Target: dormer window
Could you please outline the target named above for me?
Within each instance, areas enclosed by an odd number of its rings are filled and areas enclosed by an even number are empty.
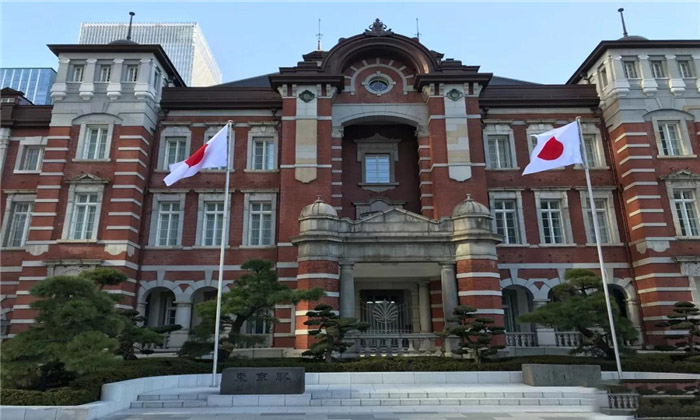
[[[73,65],[71,73],[71,76],[70,81],[73,82],[82,82],[84,73],[84,65]]]

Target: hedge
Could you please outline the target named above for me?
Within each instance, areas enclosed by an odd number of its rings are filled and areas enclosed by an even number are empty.
[[[44,392],[40,391],[16,389],[4,389],[0,390],[0,403],[3,405],[35,405],[40,406],[44,405],[48,406],[75,405],[79,405],[95,401],[94,394],[88,390],[84,389],[57,388]]]
[[[352,360],[340,360],[334,363],[295,358],[280,358],[258,359],[236,358],[228,359],[219,363],[219,370],[230,367],[304,367],[307,372],[381,372],[422,371],[520,371],[523,363],[577,364],[600,365],[602,370],[612,371],[616,369],[614,362],[597,358],[545,355],[490,360],[478,365],[469,360],[434,357],[371,357]],[[196,374],[211,373],[211,361],[182,358],[148,358],[131,361],[124,361],[115,368],[84,375],[71,381],[69,385],[74,394],[64,390],[66,397],[61,399],[61,404],[70,405],[99,400],[102,384],[144,377],[167,375]],[[624,360],[623,369],[630,371],[700,373],[700,363],[663,360],[644,360],[644,355]],[[8,405],[27,405],[32,397],[27,397],[25,393],[49,394],[36,391],[12,390],[5,384],[2,396],[2,403]],[[54,397],[34,397],[38,398],[56,398]]]
[[[700,398],[642,398],[638,409],[636,413],[637,417],[647,417],[670,418],[682,417],[693,418],[700,418]]]

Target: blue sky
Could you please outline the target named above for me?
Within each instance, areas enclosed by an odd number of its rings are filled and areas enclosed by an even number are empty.
[[[471,65],[481,65],[481,70],[503,76],[543,83],[564,83],[600,40],[620,38],[621,30],[617,8],[623,6],[629,33],[653,39],[700,39],[700,2],[664,3],[593,2],[443,3],[351,3],[309,2],[305,3],[177,2],[141,2],[137,3],[97,2],[5,2],[0,3],[2,29],[0,65],[4,67],[56,67],[57,60],[45,45],[51,43],[77,43],[80,22],[128,21],[128,11],[134,10],[136,22],[199,22],[222,71],[224,82],[276,71],[281,66],[291,66],[301,59],[301,55],[315,49],[318,17],[322,19],[323,46],[327,51],[342,37],[348,37],[361,32],[377,17],[398,33],[414,36],[416,16],[420,19],[421,41],[429,48]]]

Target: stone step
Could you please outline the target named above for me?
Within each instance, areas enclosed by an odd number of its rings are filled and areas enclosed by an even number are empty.
[[[587,410],[594,404],[595,400],[590,398],[512,398],[501,397],[489,398],[485,397],[471,398],[451,398],[447,397],[441,398],[411,398],[407,397],[401,398],[319,398],[313,399],[308,393],[299,395],[249,395],[241,396],[211,395],[207,400],[207,407],[258,406],[422,406],[458,405],[483,406],[557,406],[578,407]]]
[[[208,396],[214,393],[188,393],[186,394],[142,394],[137,396],[137,401],[186,401],[199,400],[206,401]]]
[[[130,408],[186,408],[207,407],[207,400],[163,400],[161,401],[135,401],[130,403]]]
[[[311,400],[320,399],[385,399],[408,398],[416,399],[434,398],[438,399],[443,398],[477,399],[480,398],[535,398],[539,399],[546,398],[592,398],[591,393],[571,392],[481,392],[430,391],[422,392],[366,392],[344,391],[310,391]]]

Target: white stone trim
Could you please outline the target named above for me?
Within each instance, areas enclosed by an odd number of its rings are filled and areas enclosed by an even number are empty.
[[[204,225],[204,206],[206,202],[218,202],[225,203],[225,194],[223,193],[198,193],[197,217],[196,234],[195,246],[210,248],[219,248],[221,244],[211,245],[203,245]],[[230,227],[231,217],[228,217],[227,224],[225,228],[225,237],[222,239],[227,246],[229,244],[230,234]],[[229,206],[231,206],[232,198],[231,196],[229,199]],[[225,208],[224,208],[224,214],[230,210]],[[232,195],[231,191],[229,195]]]
[[[654,137],[658,152],[656,156],[660,158],[673,157],[686,157],[690,158],[694,157],[687,125],[688,120],[694,125],[694,117],[690,114],[677,110],[662,109],[653,112],[646,116],[647,122],[650,118],[653,127]],[[663,155],[661,141],[659,134],[659,121],[668,121],[677,122],[679,129],[679,135],[680,155]]]
[[[242,247],[260,247],[249,245],[249,230],[250,208],[251,202],[271,202],[271,238],[270,245],[266,245],[261,247],[273,247],[276,242],[277,202],[277,193],[261,192],[250,192],[244,194],[243,228],[242,237]],[[278,262],[278,264],[278,269],[280,266]]]
[[[165,167],[166,141],[168,137],[185,137],[185,152],[184,156],[186,160],[191,154],[191,136],[192,134],[189,126],[167,126],[162,129],[159,137],[158,152],[158,157],[156,171],[169,171],[169,168]]]
[[[514,134],[512,128],[507,124],[498,124],[488,123],[483,131],[483,143],[486,168],[489,170],[519,170],[515,147]],[[488,139],[491,135],[499,136],[504,135],[508,136],[509,142],[509,149],[511,157],[511,166],[507,168],[493,168],[490,158]]]
[[[571,224],[571,219],[569,210],[568,197],[567,191],[563,190],[534,190],[538,228],[540,237],[539,246],[547,247],[550,246],[573,245],[573,236]],[[554,199],[561,200],[562,205],[560,210],[562,218],[562,225],[563,242],[559,244],[548,244],[544,242],[544,230],[542,222],[542,210],[539,202],[544,199]]]
[[[42,168],[42,163],[49,160],[44,160],[44,155],[47,150],[45,146],[47,142],[47,137],[38,137],[24,137],[19,139],[18,151],[15,160],[15,164],[13,173],[20,174],[40,173]],[[36,170],[24,170],[20,169],[24,152],[24,151],[27,146],[42,146],[39,155]]]
[[[247,145],[247,158],[246,171],[265,172],[272,172],[277,170],[280,168],[279,161],[279,136],[277,126],[268,124],[256,124],[251,126],[248,132]],[[269,138],[273,140],[275,154],[273,168],[269,170],[261,170],[253,168],[254,162],[254,143],[257,138]],[[298,167],[301,165],[290,165],[293,167]]]
[[[31,229],[32,217],[37,215],[33,211],[33,204],[36,199],[36,193],[7,193],[5,204],[5,210],[3,216],[2,225],[0,229],[0,246],[3,248],[7,248],[5,245],[6,243],[11,215],[11,211],[14,203],[18,202],[27,203],[32,203],[32,207],[30,209],[31,216],[28,221],[28,228],[25,234],[24,243],[18,248],[24,248],[28,238],[28,233]],[[16,246],[11,248],[17,248]]]
[[[105,184],[103,183],[70,183],[64,220],[63,231],[61,237],[62,240],[93,242],[97,240],[100,227],[100,220],[102,208]],[[97,193],[97,201],[96,214],[93,227],[93,234],[91,238],[89,238],[78,240],[70,238],[70,231],[73,224],[72,221],[75,204],[75,195],[82,193]]]
[[[522,191],[516,191],[488,190],[489,200],[489,206],[492,212],[492,217],[496,199],[497,200],[502,199],[516,199],[516,207],[519,232],[519,238],[520,240],[517,245],[523,244],[524,245],[528,244],[526,233],[524,215],[522,197]],[[495,217],[492,221],[492,230],[496,232],[496,224]]]
[[[151,219],[149,233],[149,240],[148,242],[150,246],[157,246],[157,238],[160,206],[160,202],[179,202],[180,206],[180,214],[178,222],[178,236],[176,246],[182,246],[182,237],[185,213],[185,193],[154,193],[152,200]]]
[[[677,214],[674,202],[674,190],[679,189],[683,189],[692,190],[695,198],[695,208],[696,216],[700,218],[700,177],[679,177],[675,179],[671,176],[665,179],[665,183],[666,189],[675,232],[677,238],[693,238],[690,236],[682,236],[681,224]]]
[[[108,114],[87,114],[89,115],[84,115],[74,120],[74,124],[80,120],[80,128],[76,153],[73,161],[82,161],[87,162],[98,161],[109,161],[110,157],[114,125],[120,124],[122,120],[115,116]],[[105,151],[105,155],[100,159],[83,159],[84,147],[89,126],[107,126],[107,139]]]
[[[616,244],[620,242],[620,237],[613,197],[613,191],[609,190],[593,189],[593,199],[604,199],[606,203],[606,215],[609,232],[609,240],[608,244]],[[589,225],[589,220],[587,216],[587,210],[589,203],[588,191],[579,191],[584,225],[587,241],[587,245],[595,245],[595,237],[589,237],[589,233],[593,233],[593,227]]]

